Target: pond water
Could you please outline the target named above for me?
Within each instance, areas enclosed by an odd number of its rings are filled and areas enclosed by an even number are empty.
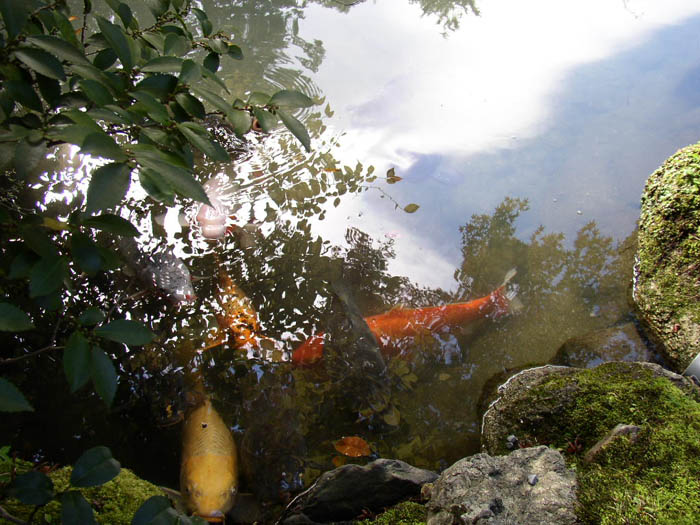
[[[137,294],[141,286],[129,272],[114,271],[80,293],[86,303],[109,307],[118,296],[116,311],[144,320],[160,335],[157,343],[141,349],[115,350],[122,375],[115,408],[107,415],[90,392],[79,394],[93,409],[75,408],[69,392],[37,405],[37,415],[23,415],[9,437],[19,450],[52,460],[71,460],[92,444],[107,444],[124,465],[159,483],[177,487],[179,428],[163,425],[165,411],[179,412],[190,369],[182,366],[182,354],[208,346],[207,331],[216,326],[218,276],[228,275],[252,301],[265,336],[279,342],[260,352],[241,352],[228,342],[202,352],[196,361],[209,393],[235,434],[243,464],[242,487],[267,504],[280,504],[323,471],[349,460],[333,447],[343,436],[358,436],[369,442],[374,457],[396,457],[421,467],[440,469],[479,449],[480,400],[487,380],[507,370],[549,362],[566,339],[634,320],[628,303],[635,223],[645,178],[676,150],[699,139],[700,113],[700,4],[692,0],[563,2],[400,0],[369,2],[259,0],[254,2],[203,2],[223,30],[232,31],[247,58],[224,64],[224,78],[233,91],[299,89],[320,103],[301,114],[312,135],[312,152],[307,154],[288,133],[251,134],[231,165],[201,164],[200,180],[221,179],[237,229],[222,240],[207,241],[195,225],[196,205],[184,202],[170,208],[148,201],[137,187],[122,214],[139,227],[144,252],[167,244],[190,267],[198,300],[180,307],[151,294]],[[518,271],[510,286],[518,307],[507,315],[407,340],[403,356],[387,358],[387,374],[374,376],[363,368],[355,312],[367,317],[399,307],[417,308],[475,299],[494,291],[511,268]],[[81,177],[87,162],[64,148],[56,157],[67,166],[40,189],[47,204],[87,185]],[[324,358],[313,366],[295,367],[290,353],[313,333],[331,334]],[[41,378],[25,377],[24,392],[67,388],[48,367]],[[37,442],[37,430],[47,425],[56,430],[51,440]]]

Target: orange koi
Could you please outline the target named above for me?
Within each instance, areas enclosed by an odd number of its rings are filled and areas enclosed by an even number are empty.
[[[392,357],[402,353],[406,346],[406,339],[419,337],[428,333],[433,334],[464,325],[472,321],[484,318],[497,318],[507,314],[511,308],[511,300],[506,293],[506,285],[515,274],[515,270],[511,270],[507,275],[502,285],[486,296],[470,301],[430,307],[411,309],[397,308],[385,313],[364,318],[371,332],[375,335],[381,351],[386,358]],[[292,353],[292,362],[297,365],[310,365],[322,359],[326,334],[320,333],[311,336]]]

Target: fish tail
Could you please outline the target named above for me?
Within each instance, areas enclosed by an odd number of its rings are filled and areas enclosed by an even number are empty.
[[[514,278],[517,273],[517,271],[515,268],[511,268],[506,274],[504,278],[504,280],[500,287],[502,288],[509,284],[512,279]]]
[[[516,276],[517,272],[515,268],[513,268],[506,273],[503,282],[499,288],[504,291],[503,296],[507,300],[509,313],[516,313],[524,308],[524,305],[521,300],[517,297],[518,285],[510,281]]]

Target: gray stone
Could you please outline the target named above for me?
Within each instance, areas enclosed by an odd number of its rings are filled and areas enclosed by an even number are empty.
[[[534,525],[541,524],[564,525],[577,523],[574,510],[576,501],[576,477],[574,472],[566,468],[564,460],[560,453],[544,446],[516,450],[509,455],[493,457],[483,453],[461,460],[445,470],[430,489],[430,500],[426,505],[428,512],[427,525],[478,524],[508,525],[523,524]],[[534,485],[529,482],[533,475],[539,480]]]
[[[365,510],[376,512],[420,494],[422,486],[437,479],[436,473],[414,467],[400,460],[386,459],[379,459],[364,466],[354,465],[345,465],[321,475],[311,487],[299,495],[290,503],[280,519],[281,523],[289,524],[314,522],[318,523],[341,522],[355,519]]]
[[[583,368],[592,368],[604,362],[615,361],[650,361],[655,357],[640,336],[634,323],[628,322],[623,324],[596,331],[567,340],[559,349],[551,364]]]

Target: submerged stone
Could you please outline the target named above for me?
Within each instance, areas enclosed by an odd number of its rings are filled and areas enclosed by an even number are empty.
[[[642,197],[635,281],[633,297],[641,318],[648,331],[649,337],[657,343],[670,368],[681,374],[700,351],[700,143],[679,150],[648,178]]]

